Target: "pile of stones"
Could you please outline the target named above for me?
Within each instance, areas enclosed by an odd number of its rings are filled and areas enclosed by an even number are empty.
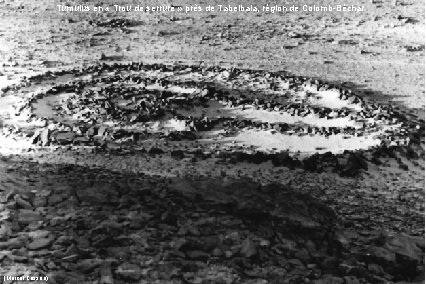
[[[55,121],[50,118],[44,118],[49,124],[32,132],[25,133],[36,146],[60,146],[79,145],[100,147],[108,149],[107,145],[118,144],[125,148],[140,144],[147,139],[165,138],[171,141],[182,140],[195,140],[205,131],[221,128],[230,133],[248,128],[252,129],[267,130],[287,135],[318,135],[326,137],[339,134],[350,136],[361,136],[374,131],[383,125],[392,126],[392,131],[388,131],[381,135],[382,145],[362,151],[374,157],[373,161],[380,164],[379,158],[384,148],[409,153],[419,151],[424,153],[421,147],[424,139],[424,125],[419,121],[412,121],[390,105],[380,105],[376,103],[367,103],[359,96],[353,94],[351,90],[343,89],[321,81],[279,73],[229,68],[154,64],[132,63],[109,64],[105,63],[72,70],[52,72],[26,79],[26,85],[38,84],[66,74],[72,74],[77,77],[90,74],[92,78],[55,84],[46,90],[35,93],[16,107],[15,114],[19,114],[25,110],[33,111],[33,104],[47,96],[53,96],[69,92],[74,94],[54,108],[55,116],[69,117],[69,120]],[[278,166],[302,167],[308,170],[321,171],[328,168],[346,175],[352,175],[367,166],[361,154],[352,153],[336,154],[329,153],[313,156],[302,161],[285,153],[265,153],[236,147],[230,150],[224,149],[218,155],[235,162],[250,161],[257,163],[270,160]],[[349,127],[324,127],[285,123],[273,123],[230,117],[180,114],[182,109],[208,108],[215,103],[231,108],[250,106],[256,109],[302,117],[312,114],[316,115],[321,119],[328,119],[348,117],[355,121],[364,121],[361,128]],[[363,110],[356,111],[352,109],[334,109],[295,102],[284,98],[272,99],[270,95],[235,94],[232,89],[215,83],[218,76],[225,77],[224,81],[240,82],[238,78],[250,77],[264,85],[266,90],[273,92],[288,90],[297,91],[307,86],[318,91],[334,90],[339,92],[339,99],[361,105]],[[168,119],[184,122],[184,130],[150,131],[145,124]],[[187,74],[209,78],[205,80],[186,79],[186,80],[173,79],[173,75]],[[191,93],[183,93],[173,88],[196,89]],[[205,158],[213,155],[209,148],[203,151]],[[29,120],[40,120],[40,117],[30,117]],[[170,152],[166,147],[163,152]]]
[[[99,27],[119,28],[123,28],[132,27],[139,25],[140,24],[136,21],[130,20],[131,19],[119,18],[115,18],[117,19],[112,19],[105,21],[89,21],[89,24]]]

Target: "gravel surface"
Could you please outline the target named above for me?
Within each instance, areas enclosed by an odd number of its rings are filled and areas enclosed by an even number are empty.
[[[200,7],[217,6],[216,12],[115,12],[114,1],[85,1],[83,5],[110,5],[111,12],[59,12],[57,5],[71,5],[62,1],[0,1],[0,183],[0,276],[3,283],[179,283],[424,283],[424,139],[424,3],[420,1],[357,1],[356,6],[364,6],[363,12],[303,12],[303,4],[313,8],[317,1],[257,2],[253,6],[299,6],[300,12],[218,12],[219,2],[197,2]],[[157,5],[190,6],[196,3],[158,1]],[[327,0],[320,5],[338,5],[337,1]],[[137,6],[133,1],[121,1],[122,5]],[[252,3],[234,2],[247,8]],[[154,5],[150,2],[140,1],[139,5]]]

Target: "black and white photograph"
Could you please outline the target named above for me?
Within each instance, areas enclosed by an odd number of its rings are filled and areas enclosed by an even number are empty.
[[[0,284],[46,283],[53,284],[387,284],[425,283],[425,0],[118,0],[0,0]]]

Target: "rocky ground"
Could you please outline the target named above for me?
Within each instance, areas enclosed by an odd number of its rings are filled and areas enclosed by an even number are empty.
[[[424,283],[424,3],[404,1],[391,2],[359,1],[366,11],[354,14],[339,12],[257,13],[193,12],[189,13],[93,12],[58,12],[56,4],[69,5],[63,2],[2,1],[0,5],[0,88],[0,155],[0,267],[3,283],[26,283],[26,276],[45,277],[39,282],[62,283]],[[85,5],[114,5],[107,1],[96,3],[86,1]],[[193,3],[160,3],[186,7]]]
[[[12,167],[2,168],[3,184],[1,235],[3,273],[18,275],[47,275],[52,283],[302,283],[383,283],[403,281],[416,282],[422,279],[424,242],[422,237],[413,237],[372,225],[361,212],[343,215],[341,210],[334,211],[309,195],[301,193],[290,186],[277,183],[261,186],[247,178],[221,177],[167,177],[109,171],[103,168],[93,169],[72,165],[31,164],[28,168],[28,162],[15,162]]]

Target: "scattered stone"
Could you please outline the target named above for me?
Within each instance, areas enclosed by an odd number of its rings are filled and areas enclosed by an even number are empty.
[[[115,272],[116,274],[125,279],[130,279],[128,280],[136,281],[140,279],[142,275],[142,271],[140,267],[134,264],[126,263],[124,263],[117,268]]]
[[[37,250],[42,249],[48,247],[52,244],[53,240],[53,239],[48,237],[45,237],[41,238],[36,238],[26,246],[30,250]]]
[[[4,250],[8,249],[9,250],[16,249],[20,249],[24,244],[24,240],[21,238],[12,238],[8,240],[3,242],[0,242],[0,249]]]
[[[207,253],[199,250],[193,250],[191,251],[187,251],[186,254],[188,258],[193,259],[206,259],[210,256]]]
[[[18,223],[24,225],[28,225],[32,223],[37,222],[41,220],[41,218],[40,214],[34,211],[26,209],[22,209],[18,211]]]
[[[50,130],[46,128],[47,129],[42,130],[40,134],[41,147],[42,146],[48,146],[49,144]]]
[[[111,270],[111,264],[108,262],[106,262],[102,264],[99,270],[100,280],[99,278],[99,283],[102,284],[114,284],[114,281]]]
[[[240,254],[244,257],[249,258],[254,256],[257,254],[257,250],[256,246],[254,242],[248,238],[243,242],[240,252]]]

